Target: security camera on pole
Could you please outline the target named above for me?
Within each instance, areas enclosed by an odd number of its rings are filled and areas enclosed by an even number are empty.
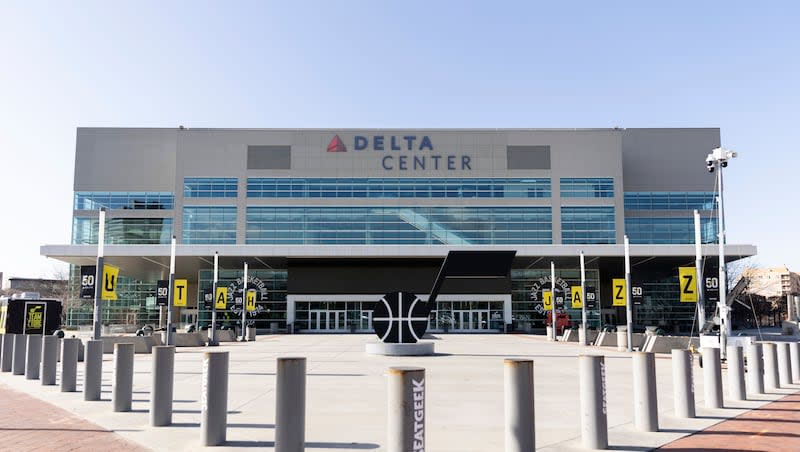
[[[724,249],[725,241],[724,211],[723,194],[723,184],[722,169],[728,166],[728,160],[737,157],[737,153],[720,147],[712,150],[706,159],[707,170],[711,173],[717,170],[718,198],[718,223],[719,233],[718,237],[719,251],[719,299],[718,306],[720,319],[721,323],[720,328],[720,351],[723,361],[726,357],[727,338],[731,334],[730,313],[726,298],[727,294],[727,279]]]

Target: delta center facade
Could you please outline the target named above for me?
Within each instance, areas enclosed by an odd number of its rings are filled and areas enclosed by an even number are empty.
[[[386,293],[402,290],[425,299],[449,250],[515,250],[511,272],[505,278],[446,280],[429,317],[429,332],[530,332],[545,325],[544,299],[551,286],[551,261],[555,267],[557,308],[578,323],[582,312],[572,307],[570,288],[580,284],[580,253],[585,255],[587,290],[596,300],[586,311],[590,326],[625,324],[625,307],[614,303],[614,280],[625,276],[623,236],[630,240],[632,286],[641,288],[641,297],[634,310],[634,328],[657,326],[670,332],[688,332],[695,321],[695,303],[680,302],[679,267],[695,266],[694,210],[700,211],[705,274],[717,272],[718,250],[716,176],[705,171],[705,155],[721,145],[719,128],[605,129],[187,129],[173,129],[133,128],[77,128],[71,244],[44,244],[40,254],[71,264],[71,298],[65,307],[67,325],[91,325],[93,300],[80,300],[80,268],[96,264],[100,209],[105,208],[105,262],[118,268],[117,300],[102,303],[102,323],[134,325],[157,324],[164,313],[157,301],[158,281],[169,279],[172,236],[177,237],[175,277],[188,283],[188,302],[174,311],[176,321],[205,327],[210,322],[214,254],[219,256],[219,286],[228,288],[226,306],[218,310],[218,324],[235,327],[241,317],[244,268],[247,264],[247,289],[257,292],[256,304],[247,316],[260,329],[295,333],[372,331],[372,306]],[[752,244],[725,244],[728,261],[757,254]]]

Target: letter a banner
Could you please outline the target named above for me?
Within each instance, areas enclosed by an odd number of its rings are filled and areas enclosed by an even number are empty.
[[[185,279],[176,279],[174,283],[174,290],[173,294],[175,307],[187,307],[187,297],[188,281]]]
[[[697,276],[695,267],[679,267],[680,297],[680,302],[698,302],[698,296],[696,278]]]
[[[216,309],[226,309],[227,305],[227,287],[217,287],[216,291],[215,304]]]
[[[571,301],[572,301],[571,305],[572,309],[581,309],[583,306],[583,299],[581,290],[581,286],[571,286]]]
[[[625,278],[616,278],[612,280],[612,306],[626,306],[626,295]]]
[[[103,265],[103,277],[101,291],[101,299],[116,301],[117,299],[116,289],[119,272],[119,268],[111,265]]]

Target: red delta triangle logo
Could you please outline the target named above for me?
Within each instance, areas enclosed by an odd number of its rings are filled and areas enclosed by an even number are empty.
[[[330,142],[327,147],[327,152],[346,152],[347,149],[344,143],[337,134]]]

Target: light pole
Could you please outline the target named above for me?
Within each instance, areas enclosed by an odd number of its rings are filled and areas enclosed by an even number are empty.
[[[722,359],[726,358],[727,337],[731,334],[730,313],[727,303],[727,276],[724,251],[725,239],[724,211],[723,192],[723,180],[722,169],[727,167],[729,159],[737,157],[737,153],[733,151],[719,147],[712,150],[706,159],[706,167],[709,172],[717,171],[719,197],[718,198],[718,228],[719,232],[718,236],[719,250],[719,297],[718,306],[720,318],[720,351]]]

